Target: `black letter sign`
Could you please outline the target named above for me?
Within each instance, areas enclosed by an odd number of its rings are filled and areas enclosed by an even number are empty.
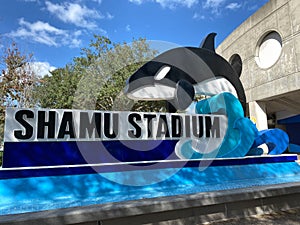
[[[27,118],[34,118],[34,114],[32,111],[28,110],[21,110],[17,112],[16,111],[15,118],[25,129],[25,133],[24,135],[22,130],[15,130],[14,133],[15,138],[20,139],[22,140],[31,138],[33,134],[33,127],[23,118],[24,114]]]

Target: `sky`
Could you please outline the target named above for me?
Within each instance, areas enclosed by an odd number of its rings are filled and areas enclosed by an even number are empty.
[[[72,0],[51,1],[47,0],[1,0],[0,13],[0,51],[3,51],[8,44],[15,41],[23,52],[33,53],[36,64],[40,66],[42,73],[55,68],[62,67],[71,62],[73,58],[80,55],[81,48],[87,47],[94,34],[107,36],[114,42],[129,42],[140,37],[152,40],[168,42],[181,46],[198,46],[206,35],[211,32],[217,32],[216,45],[220,43],[238,26],[269,0]]]

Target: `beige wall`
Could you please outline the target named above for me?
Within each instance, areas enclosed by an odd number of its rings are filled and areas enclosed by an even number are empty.
[[[239,54],[243,63],[243,69],[241,79],[246,92],[247,102],[257,101],[269,99],[278,96],[295,91],[300,90],[300,0],[271,0],[250,17],[228,36],[217,48],[218,53],[228,60],[235,53]],[[282,39],[282,52],[277,62],[271,67],[267,69],[261,69],[256,63],[255,58],[257,55],[257,46],[264,35],[273,30],[278,32]]]

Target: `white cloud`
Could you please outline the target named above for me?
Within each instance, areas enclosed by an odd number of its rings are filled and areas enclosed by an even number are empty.
[[[259,5],[256,4],[252,5],[248,7],[248,11],[252,11],[257,10],[258,6]]]
[[[227,9],[234,10],[240,8],[242,5],[235,2],[233,3],[231,3],[226,6]]]
[[[226,1],[227,0],[205,0],[207,1],[203,4],[203,8],[206,9],[211,10],[211,13],[216,14],[220,14],[220,9]]]
[[[30,69],[34,71],[36,75],[37,74],[40,77],[44,77],[46,75],[51,76],[51,72],[57,68],[53,66],[51,66],[49,62],[31,62],[29,65]]]
[[[128,33],[129,31],[130,33],[131,29],[130,25],[126,25],[126,26],[125,28]]]
[[[177,7],[181,6],[185,7],[190,8],[198,3],[198,0],[130,0],[128,1],[139,5],[140,5],[146,2],[155,2],[159,4],[164,8],[175,9]]]
[[[67,35],[66,31],[56,28],[52,26],[47,23],[40,21],[38,21],[34,23],[30,23],[24,20],[24,18],[20,18],[22,19],[19,19],[19,23],[20,27],[15,31],[10,32],[7,36],[14,37],[19,37],[25,39],[27,38],[39,43],[45,44],[49,46],[58,46],[57,42],[56,41],[56,36],[63,36]]]
[[[63,45],[68,46],[72,48],[79,48],[82,44],[82,40],[80,38],[81,34],[82,36],[82,31],[80,30],[79,30],[72,32],[73,31],[69,31],[68,36],[67,34],[66,38],[62,39],[63,43]]]
[[[163,8],[168,8],[172,9],[177,7],[178,6],[183,6],[189,8],[190,8],[194,5],[198,3],[198,0],[156,0],[156,2],[160,4]]]
[[[242,4],[240,4],[236,2],[232,2],[228,4],[226,4],[226,1],[228,0],[206,0],[203,5],[203,8],[207,10],[211,10],[211,13],[216,15],[220,15],[222,11],[222,10],[227,9],[231,10],[235,10],[242,7]]]
[[[98,28],[98,29],[94,31],[98,34],[100,34],[106,36],[108,36],[108,32],[105,30],[101,28]]]
[[[20,27],[16,30],[9,33],[5,34],[6,36],[19,38],[43,44],[50,46],[54,46],[57,47],[63,45],[71,47],[79,47],[81,43],[81,39],[78,39],[81,34],[81,31],[70,32],[70,31],[59,29],[53,26],[46,22],[38,21],[31,23],[24,20],[24,18],[19,18],[19,25]]]
[[[204,7],[207,8],[213,8],[218,7],[227,0],[206,0],[205,4],[204,2]]]
[[[93,2],[95,2],[99,4],[103,3],[102,2],[102,0],[93,0]]]
[[[205,19],[205,16],[203,15],[199,15],[198,13],[194,13],[193,17],[191,18],[196,19],[203,19],[201,20]]]
[[[30,23],[24,20],[24,18],[20,18],[22,19],[19,19],[19,25],[22,26],[29,28],[31,31],[36,32],[47,32],[55,34],[60,35],[65,33],[65,31],[54,27],[45,22],[39,21],[38,21],[34,23]]]
[[[149,0],[129,0],[129,2],[134,3],[139,5]]]
[[[51,1],[46,1],[45,4],[46,4],[46,8],[50,13],[54,15],[62,21],[66,23],[70,23],[75,25],[79,27],[85,27],[83,28],[93,29],[97,27],[97,24],[95,23],[95,19],[99,19],[104,18],[104,16],[94,9],[90,9],[83,5],[83,6],[76,3],[65,2],[61,4],[56,4],[49,2]]]
[[[106,18],[110,20],[114,18],[114,16],[108,12],[106,14]]]

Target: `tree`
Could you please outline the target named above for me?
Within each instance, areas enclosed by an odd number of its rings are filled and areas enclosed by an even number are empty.
[[[94,35],[94,39],[90,43],[88,48],[83,48],[80,57],[74,58],[73,63],[52,72],[52,76],[45,76],[35,91],[35,96],[39,101],[39,105],[44,108],[69,108],[86,109],[109,110],[127,110],[150,111],[155,111],[160,110],[164,103],[160,102],[134,102],[126,98],[122,95],[122,91],[125,85],[126,79],[134,72],[145,62],[153,58],[157,52],[149,47],[145,39],[133,40],[132,44],[124,43],[113,43],[107,38],[102,36]]]
[[[3,141],[4,127],[5,111],[6,107],[33,107],[35,104],[34,100],[32,97],[32,92],[38,78],[33,69],[31,68],[32,54],[23,54],[19,49],[16,43],[13,42],[9,47],[5,49],[4,54],[0,57],[4,67],[1,72],[0,91],[0,136],[1,142]]]
[[[75,91],[80,77],[72,71],[72,69],[67,65],[66,67],[57,69],[51,72],[51,76],[47,75],[40,79],[39,84],[35,88],[33,94],[34,99],[36,99],[37,105],[43,108],[71,108]]]

